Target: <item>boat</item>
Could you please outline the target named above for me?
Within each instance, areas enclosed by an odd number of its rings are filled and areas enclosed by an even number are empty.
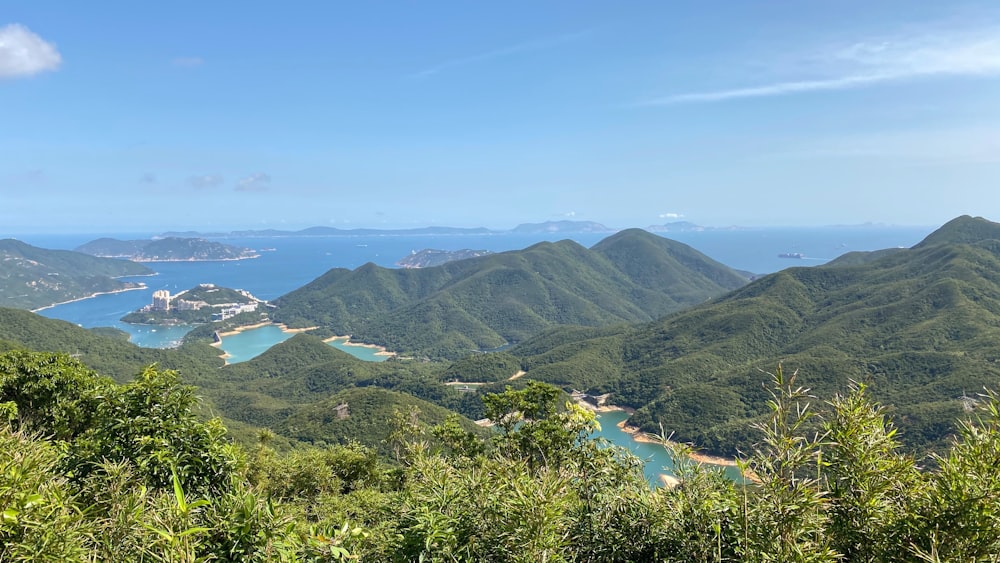
[[[778,258],[797,259],[801,259],[805,258],[805,254],[798,252],[793,252],[791,253],[782,253],[778,254]]]

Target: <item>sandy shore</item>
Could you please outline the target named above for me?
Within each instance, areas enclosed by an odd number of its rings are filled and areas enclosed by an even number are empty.
[[[58,306],[75,302],[81,301],[102,295],[107,295],[121,293],[129,291],[147,289],[146,284],[142,284],[138,287],[127,288],[106,292],[97,292],[87,296],[56,303],[31,310],[31,312],[37,312]]]
[[[627,424],[627,420],[618,423],[617,426],[624,432],[631,435],[634,441],[645,443],[664,444],[664,443],[658,436],[651,436],[646,433],[642,432],[637,428]],[[717,465],[735,467],[737,464],[735,459],[708,455],[695,452],[688,456],[696,462]],[[668,441],[665,444],[669,446],[672,442]]]
[[[381,356],[395,356],[396,353],[388,351],[384,346],[362,343],[355,343],[350,341],[350,335],[346,336],[334,336],[323,340],[324,342],[329,343],[338,340],[344,340],[343,345],[347,346],[351,346],[369,348],[378,350],[374,355]]]
[[[257,324],[240,326],[228,331],[218,333],[219,337],[232,336],[244,331],[251,330],[271,325],[277,326],[282,332],[294,334],[295,333],[306,332],[315,329],[319,327],[312,327],[292,329],[281,323],[273,323],[269,321],[264,321]]]
[[[627,418],[616,425],[625,433],[631,435],[632,439],[638,442],[660,444],[664,442],[658,437],[649,435],[641,431],[637,428],[627,424]],[[597,413],[623,411],[631,415],[635,413],[634,409],[627,408],[611,405],[606,405],[596,406],[578,396],[574,396],[577,404]],[[697,453],[692,453],[689,457],[696,462],[716,465],[736,467],[736,459],[713,456]],[[668,441],[666,445],[670,444]]]

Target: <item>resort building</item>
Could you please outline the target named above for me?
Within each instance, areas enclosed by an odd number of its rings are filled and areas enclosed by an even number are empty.
[[[169,291],[165,290],[158,290],[153,293],[151,310],[158,311],[168,311],[170,307],[170,303],[171,297]]]

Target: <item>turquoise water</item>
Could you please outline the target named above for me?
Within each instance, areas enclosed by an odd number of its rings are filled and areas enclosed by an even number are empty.
[[[618,427],[619,423],[627,419],[629,415],[622,411],[599,413],[598,418],[602,431],[594,433],[593,437],[602,437],[616,445],[626,448],[641,459],[645,460],[644,473],[648,481],[652,484],[658,486],[662,484],[659,475],[663,473],[672,474],[672,459],[661,445],[635,441],[631,435],[623,431]],[[728,478],[741,483],[743,480],[738,469],[733,466],[712,466],[722,468]]]
[[[234,334],[221,337],[221,342],[219,346],[228,356],[225,361],[231,364],[249,360],[264,352],[274,345],[292,337],[292,333],[285,332],[275,325],[266,325],[258,328],[242,331]]]
[[[290,338],[295,334],[283,331],[276,325],[267,325],[257,328],[241,331],[235,334],[223,336],[219,347],[229,355],[225,360],[229,363],[236,363],[249,360],[264,352],[274,345]],[[339,339],[330,342],[330,345],[362,360],[369,361],[385,361],[388,356],[375,354],[380,350],[370,347],[345,345],[345,340]]]
[[[387,360],[389,356],[376,354],[381,350],[378,348],[368,346],[346,345],[347,339],[337,339],[329,342],[330,345],[362,360],[378,362]]]

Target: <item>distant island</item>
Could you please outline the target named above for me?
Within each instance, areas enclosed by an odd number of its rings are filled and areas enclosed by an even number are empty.
[[[646,228],[647,231],[655,233],[697,232],[710,231],[724,231],[745,230],[746,227],[733,226],[725,227],[713,227],[700,225],[687,221],[676,221],[659,225],[652,225]]]
[[[36,310],[57,304],[103,294],[143,288],[143,283],[122,281],[114,278],[129,276],[153,275],[153,271],[144,266],[127,261],[96,257],[76,252],[38,248],[14,239],[0,240],[0,306]]]
[[[424,249],[398,260],[395,264],[403,268],[421,268],[438,266],[449,262],[488,255],[493,253],[488,250],[481,250],[463,249],[454,251],[450,251],[433,249]]]
[[[481,227],[473,228],[464,228],[435,226],[409,229],[371,229],[367,228],[349,229],[341,229],[330,227],[312,227],[296,231],[288,231],[271,229],[259,230],[244,230],[224,232],[210,232],[206,233],[191,231],[162,233],[163,237],[247,238],[292,237],[372,236],[417,236],[486,235],[564,233],[614,233],[618,230],[590,221],[550,221],[541,223],[526,223],[509,230],[493,230]]]
[[[125,259],[135,262],[202,261],[240,260],[260,257],[256,250],[206,240],[202,238],[167,237],[148,240],[121,240],[110,238],[100,238],[77,247],[75,251],[99,257]]]
[[[244,290],[217,287],[213,284],[202,284],[172,296],[167,290],[156,290],[152,296],[152,302],[141,309],[124,316],[119,320],[134,324],[153,324],[162,325],[199,324],[217,321],[223,321],[243,313],[253,313],[266,303]]]

